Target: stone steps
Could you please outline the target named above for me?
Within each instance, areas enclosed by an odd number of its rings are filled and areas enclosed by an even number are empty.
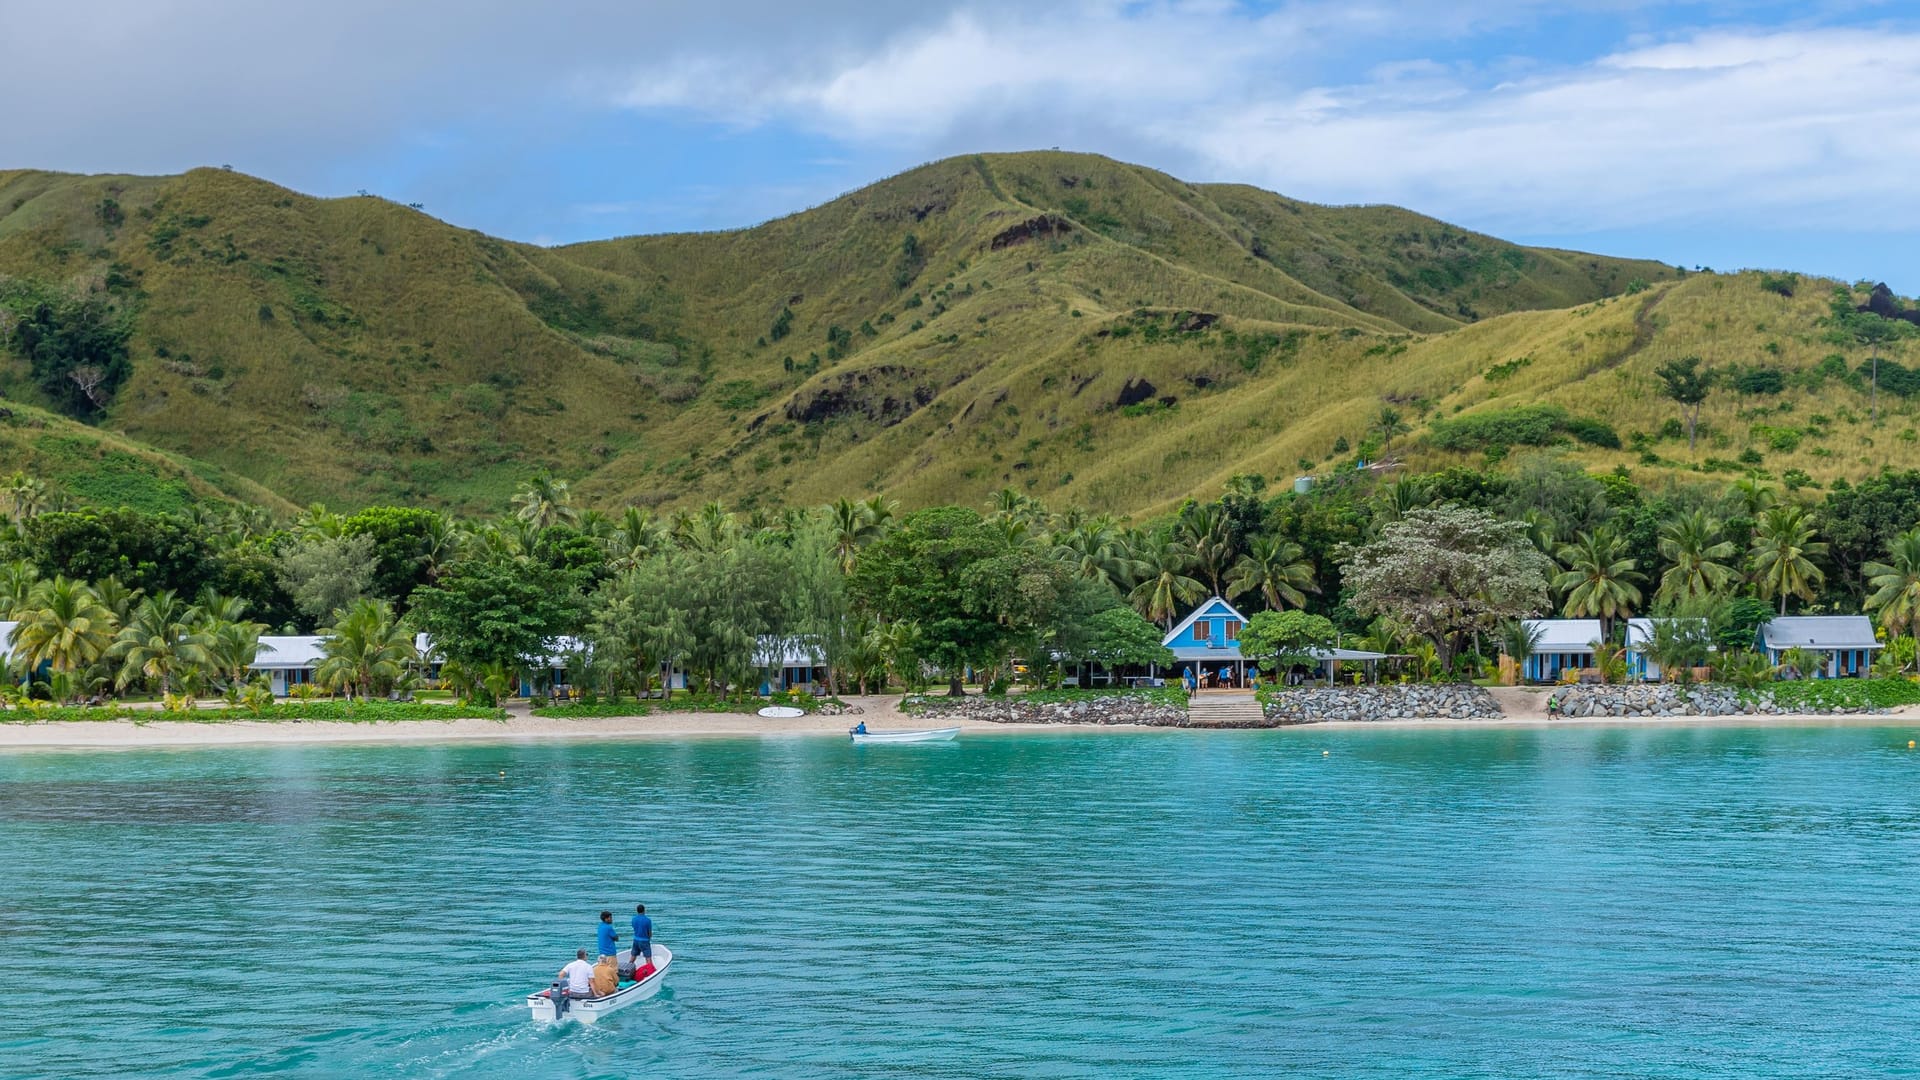
[[[1188,725],[1194,727],[1250,727],[1265,726],[1267,722],[1257,701],[1253,694],[1213,694],[1204,693],[1194,695],[1188,702]]]

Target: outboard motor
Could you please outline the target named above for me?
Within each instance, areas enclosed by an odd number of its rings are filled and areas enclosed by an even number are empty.
[[[570,1005],[570,999],[562,982],[557,981],[552,984],[549,995],[554,1005],[554,1019],[559,1020],[566,1012]]]

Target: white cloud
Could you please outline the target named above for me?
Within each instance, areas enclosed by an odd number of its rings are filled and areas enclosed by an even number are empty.
[[[1049,145],[1082,135],[1079,147],[1145,159],[1194,178],[1242,179],[1322,202],[1389,201],[1510,230],[1570,232],[1671,221],[1818,225],[1851,220],[1867,205],[1890,227],[1920,228],[1920,208],[1905,193],[1920,158],[1920,31],[1821,29],[1693,33],[1558,67],[1504,58],[1491,67],[1509,77],[1420,58],[1382,60],[1357,82],[1313,78],[1327,43],[1375,33],[1398,15],[1393,31],[1468,32],[1483,12],[1452,7],[1445,26],[1407,26],[1408,12],[1377,5],[1293,6],[1265,15],[1232,5],[1092,4],[1044,12],[960,11],[804,69],[777,69],[747,55],[683,57],[671,73],[627,94],[626,103],[754,123],[777,119],[855,142],[910,147],[925,156],[980,147],[959,142],[993,131],[997,145]]]

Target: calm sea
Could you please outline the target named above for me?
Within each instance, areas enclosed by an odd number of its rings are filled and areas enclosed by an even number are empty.
[[[821,737],[552,744],[0,755],[0,1076],[587,1077],[1804,1077],[1920,1075],[1920,757],[1908,728],[1844,727],[975,735],[950,745],[859,747]],[[592,1028],[532,1026],[519,1001],[591,937],[598,910],[628,913],[643,899],[677,958],[667,991]]]

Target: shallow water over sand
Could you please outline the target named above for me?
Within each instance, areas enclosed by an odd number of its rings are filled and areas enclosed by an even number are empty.
[[[1920,875],[1920,757],[1908,728],[1716,728],[971,734],[954,745],[858,748],[820,737],[577,744],[269,748],[0,756],[0,1010],[0,1075],[339,1076],[1011,1076],[1637,1077],[1885,1075],[1920,1071],[1920,943],[1912,910]],[[532,1027],[518,1001],[591,936],[594,913],[645,900],[678,957],[667,993],[590,1029]],[[68,972],[84,972],[115,1001],[91,1016],[39,994]]]

